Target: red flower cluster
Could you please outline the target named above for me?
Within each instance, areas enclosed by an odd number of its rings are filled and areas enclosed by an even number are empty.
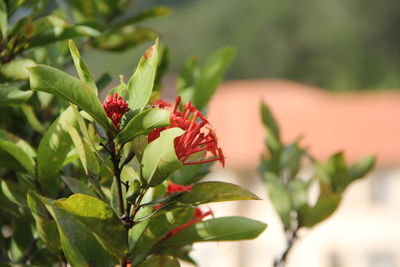
[[[179,105],[182,97],[177,97],[176,102],[170,117],[170,126],[161,128],[154,129],[148,136],[148,141],[149,143],[159,137],[161,131],[169,128],[178,127],[186,131],[182,136],[175,138],[175,151],[178,157],[183,164],[187,165],[204,163],[214,161],[219,161],[224,167],[225,159],[222,149],[218,145],[217,138],[214,131],[208,121],[199,110],[198,110],[189,102],[185,104],[183,112],[179,111]],[[202,151],[206,151],[211,153],[214,157],[202,160],[188,162],[188,160],[191,155]],[[163,100],[159,100],[155,104],[162,108],[170,107],[171,105]]]
[[[196,209],[192,219],[187,223],[176,228],[167,234],[163,239],[164,240],[182,230],[188,227],[193,224],[203,220],[203,218],[204,218],[209,215],[213,215],[212,211],[210,210],[206,212],[204,212],[199,208],[196,207]],[[187,186],[175,184],[173,182],[169,181],[168,182],[168,187],[167,185],[166,195],[169,195],[175,193],[184,191],[188,191],[188,192],[192,189],[192,185],[187,185]]]
[[[106,113],[107,117],[111,119],[114,127],[118,132],[119,128],[120,121],[122,117],[129,109],[128,105],[122,97],[119,97],[117,93],[113,93],[115,94],[113,96],[109,95],[105,100],[103,103],[103,107]]]

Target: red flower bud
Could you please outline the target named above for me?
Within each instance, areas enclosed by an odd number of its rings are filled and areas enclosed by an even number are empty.
[[[119,131],[119,125],[122,117],[128,110],[129,112],[129,108],[126,102],[121,98],[123,97],[119,97],[117,93],[113,93],[115,94],[113,96],[109,95],[105,100],[103,103],[103,107],[106,113],[107,117],[111,119],[112,122],[115,129],[115,130]]]

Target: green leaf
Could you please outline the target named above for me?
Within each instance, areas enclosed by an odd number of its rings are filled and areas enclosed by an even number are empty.
[[[129,17],[114,25],[113,27],[120,27],[140,22],[146,20],[150,18],[158,17],[168,15],[171,11],[171,9],[165,6],[158,6],[160,7],[155,7],[144,11],[131,17]]]
[[[199,75],[200,70],[199,72],[198,62],[196,57],[192,56],[187,59],[185,63],[180,72],[177,82],[177,91],[180,95],[188,88],[193,86]],[[183,102],[188,102],[191,98],[189,99],[185,99],[187,100]]]
[[[17,88],[10,85],[2,84],[0,84],[0,106],[11,105],[20,105],[24,103],[31,97],[32,93],[31,91],[23,91]]]
[[[0,66],[0,76],[4,77],[5,79],[14,81],[15,80],[19,81],[20,80],[25,80],[29,79],[29,73],[27,68],[30,67],[35,66],[36,64],[33,60],[29,59],[16,59]]]
[[[93,90],[93,92],[97,95],[98,93],[96,84],[89,69],[84,61],[81,57],[78,49],[75,44],[72,40],[68,40],[70,41],[68,42],[71,55],[77,72],[81,80],[88,84]]]
[[[206,203],[239,200],[260,200],[257,196],[245,189],[239,186],[233,184],[222,182],[208,182],[198,183],[193,186],[190,192],[184,192],[174,200],[187,204],[198,205]]]
[[[85,225],[74,216],[53,204],[47,201],[46,206],[56,221],[60,235],[62,247],[69,264],[72,266],[80,267],[101,266],[114,266],[115,263],[111,256],[102,248],[96,238],[92,233],[93,229],[90,227]]]
[[[363,177],[369,172],[373,169],[376,162],[376,157],[374,156],[367,156],[362,159],[353,165],[349,168],[348,176],[350,181],[355,181],[353,180],[359,179]]]
[[[141,59],[134,73],[130,79],[128,83],[128,97],[127,102],[132,110],[136,112],[141,112],[148,102],[150,98],[153,89],[155,77],[156,72],[158,63],[158,38],[154,45],[149,48],[144,54]]]
[[[98,174],[100,171],[100,169],[98,161],[94,153],[90,148],[88,144],[84,141],[77,130],[71,125],[67,123],[66,128],[80,157],[81,162],[86,174],[89,175],[89,173],[94,174]]]
[[[138,265],[138,267],[180,267],[179,261],[175,258],[171,256],[161,255],[157,256],[154,256],[150,258]]]
[[[224,217],[198,222],[189,226],[190,227],[185,228],[168,238],[159,245],[160,248],[180,247],[197,242],[218,241],[230,241],[239,240],[254,239],[264,231],[267,226],[265,223],[247,218],[234,216],[232,217]]]
[[[5,0],[0,0],[0,32],[3,40],[6,40],[7,38],[8,22],[7,7],[4,1]]]
[[[55,222],[47,211],[45,205],[42,200],[41,196],[40,196],[33,191],[29,191],[27,195],[27,200],[30,211],[31,210],[33,217],[35,221],[37,231],[40,238],[53,253],[58,254],[61,249],[61,244],[60,237],[58,231],[56,222]]]
[[[279,127],[271,111],[268,106],[264,103],[261,103],[261,109],[260,107],[262,119],[263,124],[266,128],[268,132],[268,135],[272,137],[278,141],[280,140],[280,132]]]
[[[78,193],[87,195],[91,196],[96,197],[96,194],[93,189],[80,180],[70,177],[65,176],[61,176],[62,180],[63,180],[74,194],[78,194]]]
[[[286,230],[291,228],[291,217],[290,215],[292,207],[291,204],[291,197],[288,191],[280,182],[278,178],[274,173],[270,172],[266,172],[263,176],[266,183],[267,188],[269,197],[284,226],[285,231]]]
[[[152,41],[157,38],[157,33],[150,29],[129,25],[119,28],[112,28],[104,33],[98,37],[93,39],[91,43],[93,47],[104,50],[111,51],[124,51],[131,48],[135,47],[140,44],[148,41]]]
[[[16,144],[13,143],[13,142],[2,139],[0,139],[0,150],[4,151],[10,155],[20,163],[29,174],[34,175],[35,175],[34,167],[35,165],[34,159],[23,149]]]
[[[96,94],[94,93],[92,88],[86,83],[66,73],[51,67],[43,65],[38,65],[29,69],[30,73],[30,80],[31,88],[34,90],[46,92],[60,97],[76,105],[84,110],[94,118],[99,123],[105,128],[109,128],[109,123],[101,104]]]
[[[40,141],[37,154],[38,174],[39,180],[41,184],[50,189],[50,186],[46,186],[50,181],[55,179],[59,170],[63,165],[63,163],[72,145],[72,141],[66,129],[66,124],[76,125],[77,123],[72,108],[69,107],[51,124]]]
[[[95,235],[101,245],[111,253],[119,257],[125,257],[128,251],[127,233],[119,219],[110,206],[101,200],[93,197],[81,194],[74,194],[68,198],[55,201],[53,204],[73,215],[80,222],[89,228]]]
[[[135,116],[134,118],[130,120],[128,124],[118,133],[117,138],[120,144],[124,143],[131,140],[140,135],[146,135],[150,133],[153,129],[168,126],[170,123],[170,111],[164,110],[165,109],[151,108],[153,109],[148,109]]]
[[[96,37],[100,36],[100,32],[97,30],[88,26],[82,25],[66,25],[68,26],[62,25],[64,26],[56,26],[52,28],[48,29],[37,34],[30,39],[29,39],[27,48],[32,48],[49,44],[59,41],[64,40],[87,36],[90,37]]]
[[[316,203],[313,207],[306,206],[301,209],[299,213],[299,225],[307,227],[311,227],[321,222],[331,216],[336,209],[339,205],[342,198],[340,195],[333,193],[328,193],[324,194],[320,194],[320,195]]]
[[[164,181],[172,173],[177,170],[183,166],[179,159],[177,157],[175,152],[174,143],[175,138],[182,135],[185,132],[179,128],[171,128],[161,132],[160,137],[148,144],[145,149],[143,154],[142,163],[142,173],[144,180],[146,180],[149,185],[153,187],[158,185]]]
[[[33,185],[18,183],[18,184],[10,180],[2,180],[1,183],[1,188],[4,195],[7,199],[21,207],[27,207],[27,204],[26,195],[29,189],[34,189]]]
[[[32,106],[31,105],[23,104],[22,106],[21,104],[21,109],[24,114],[27,121],[32,128],[34,130],[39,133],[43,134],[45,132],[45,128],[43,126],[39,121],[36,115]]]
[[[176,228],[190,221],[193,217],[194,211],[193,207],[188,206],[174,209],[161,215],[151,217],[151,218],[144,231],[137,242],[132,254],[134,257],[133,266],[141,262],[148,255],[155,244],[160,241],[163,237]]]
[[[199,78],[195,84],[195,89],[193,97],[193,104],[199,109],[205,108],[221,82],[225,73],[235,54],[235,48],[228,46],[220,49],[214,53],[209,57],[204,65],[201,73]]]
[[[184,165],[183,168],[177,171],[172,174],[171,179],[174,183],[178,184],[182,184],[186,185],[193,184],[197,182],[210,173],[210,169],[213,164],[213,162],[209,162],[207,163],[191,165]]]

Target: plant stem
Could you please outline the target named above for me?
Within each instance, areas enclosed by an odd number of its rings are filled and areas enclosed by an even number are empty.
[[[297,225],[296,227],[290,234],[288,240],[288,244],[286,249],[280,258],[274,261],[274,267],[284,267],[286,264],[287,258],[289,253],[293,247],[294,243],[297,239],[297,235],[299,228]]]

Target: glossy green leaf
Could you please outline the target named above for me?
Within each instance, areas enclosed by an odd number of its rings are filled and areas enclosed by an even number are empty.
[[[181,169],[177,171],[172,174],[171,179],[174,183],[178,184],[182,184],[186,185],[193,184],[197,182],[210,173],[210,169],[212,165],[215,162],[209,162],[207,163],[190,165],[186,165]]]
[[[23,91],[17,88],[10,85],[2,84],[0,84],[0,106],[9,105],[19,105],[24,103],[31,97],[32,93],[31,91]]]
[[[36,115],[32,106],[31,105],[23,104],[22,106],[21,104],[21,109],[27,121],[32,128],[34,130],[39,133],[43,134],[45,130],[44,126],[41,123],[38,119]]]
[[[186,207],[177,208],[160,215],[151,217],[149,222],[147,226],[137,242],[135,247],[131,254],[134,255],[134,259],[133,264],[135,265],[143,260],[148,255],[155,244],[160,241],[163,237],[176,228],[190,221],[193,217],[194,211],[193,207],[188,206]]]
[[[15,80],[19,81],[20,80],[25,80],[29,79],[29,73],[27,68],[30,67],[35,66],[36,64],[33,60],[29,59],[16,59],[0,66],[0,76],[4,77],[5,79],[14,81]]]
[[[80,37],[95,37],[100,36],[100,32],[93,28],[83,25],[65,25],[61,26],[56,26],[52,28],[48,29],[37,34],[29,40],[28,44],[28,48],[32,48],[49,44],[59,41],[64,40]]]
[[[373,169],[376,162],[376,157],[374,156],[367,156],[362,159],[350,167],[349,170],[348,174],[349,180],[353,181],[360,178],[364,177],[369,172]]]
[[[175,171],[182,167],[182,164],[176,155],[174,145],[174,141],[176,137],[180,136],[185,132],[179,128],[171,128],[161,132],[160,137],[148,144],[145,149],[143,154],[142,163],[142,173],[144,180],[146,180],[149,185],[153,187],[158,185],[162,182]]]
[[[61,244],[65,255],[70,265],[76,267],[107,266],[114,266],[115,262],[114,260],[101,246],[93,233],[93,229],[85,225],[74,216],[49,202],[45,205],[56,221],[61,240]]]
[[[78,49],[75,44],[72,40],[68,40],[70,41],[68,42],[71,55],[77,72],[81,80],[88,84],[93,90],[93,92],[97,95],[98,93],[96,84],[89,69],[84,61],[81,57]]]
[[[8,21],[7,9],[6,2],[5,4],[4,0],[0,0],[0,31],[2,39],[5,40],[7,39]]]
[[[33,217],[35,221],[37,231],[40,238],[46,245],[52,251],[57,254],[61,249],[61,243],[56,222],[52,218],[48,212],[42,200],[42,197],[37,194],[33,191],[29,191],[27,195],[27,200],[30,211],[31,210]]]
[[[26,207],[27,205],[26,195],[28,191],[29,190],[34,189],[33,185],[26,184],[16,183],[10,180],[2,180],[1,183],[1,189],[5,197],[10,201],[17,205],[22,207]]]
[[[66,73],[51,67],[43,65],[39,65],[29,69],[30,73],[30,80],[31,88],[34,90],[46,92],[60,97],[76,105],[85,111],[104,127],[108,129],[109,125],[108,120],[100,102],[96,94],[94,93],[92,88],[86,83]]]
[[[66,128],[80,157],[81,162],[86,174],[92,173],[93,174],[98,174],[100,171],[100,169],[98,161],[94,153],[90,148],[88,144],[84,141],[77,130],[71,125],[67,123]]]
[[[122,21],[117,23],[112,27],[120,27],[140,22],[150,18],[158,17],[168,15],[171,11],[171,9],[167,7],[163,6],[158,6],[160,7],[156,7],[148,9],[140,13],[122,20]]]
[[[327,193],[325,194],[321,194],[318,199],[315,205],[312,207],[307,206],[300,210],[299,215],[299,222],[301,226],[311,227],[319,223],[327,218],[332,215],[339,205],[342,197],[340,195],[333,193]]]
[[[220,49],[214,53],[209,57],[204,65],[201,73],[199,78],[195,84],[195,89],[193,97],[193,103],[198,109],[202,109],[206,107],[208,103],[211,99],[217,88],[221,82],[225,73],[235,54],[235,48],[228,46]]]
[[[174,200],[187,204],[198,205],[206,203],[239,200],[260,200],[257,196],[245,189],[239,186],[233,184],[222,182],[218,182],[215,181],[211,182],[204,182],[195,184],[192,188],[190,192],[184,192]]]
[[[69,107],[55,120],[47,130],[39,143],[37,160],[38,168],[38,176],[40,181],[44,186],[56,177],[58,172],[63,165],[65,159],[72,145],[72,141],[66,129],[67,124],[73,125],[77,124],[72,108]]]
[[[171,256],[161,255],[157,256],[155,256],[151,257],[140,264],[139,263],[138,267],[180,267],[179,261],[175,258]]]
[[[151,108],[153,109],[148,109],[140,113],[130,120],[128,124],[119,132],[117,136],[117,140],[122,144],[126,142],[131,140],[140,135],[146,135],[150,133],[153,129],[168,126],[170,123],[170,111],[156,108]]]
[[[92,188],[91,188],[82,181],[74,178],[65,176],[61,176],[62,179],[67,185],[74,194],[78,194],[78,193],[87,195],[91,196],[96,197],[96,194]]]
[[[147,50],[142,57],[134,73],[130,79],[128,83],[128,97],[127,102],[132,110],[136,112],[140,112],[147,104],[150,98],[153,89],[154,83],[158,62],[158,56],[159,52],[158,45],[158,38],[154,45],[147,49]]]
[[[202,221],[191,225],[168,238],[159,245],[160,248],[180,247],[197,242],[216,241],[229,241],[240,240],[253,239],[260,235],[264,231],[267,226],[265,223],[247,218],[234,216],[232,217],[224,217]]]
[[[135,26],[131,25],[129,25],[119,28],[112,28],[112,30],[106,31],[102,35],[98,37],[93,39],[91,43],[93,47],[104,50],[111,51],[124,51],[132,48],[138,45],[148,41],[152,41],[157,38],[157,33],[150,29]]]
[[[271,172],[266,172],[263,176],[264,180],[265,180],[268,193],[270,199],[284,226],[285,230],[291,228],[291,217],[290,215],[292,207],[291,204],[291,197],[288,191],[280,182],[278,177],[273,173]]]
[[[88,227],[95,235],[101,245],[111,253],[119,257],[123,257],[128,253],[127,233],[121,222],[110,206],[101,200],[93,197],[81,194],[74,194],[68,198],[59,200],[53,202],[54,205],[73,215],[80,222]]]

